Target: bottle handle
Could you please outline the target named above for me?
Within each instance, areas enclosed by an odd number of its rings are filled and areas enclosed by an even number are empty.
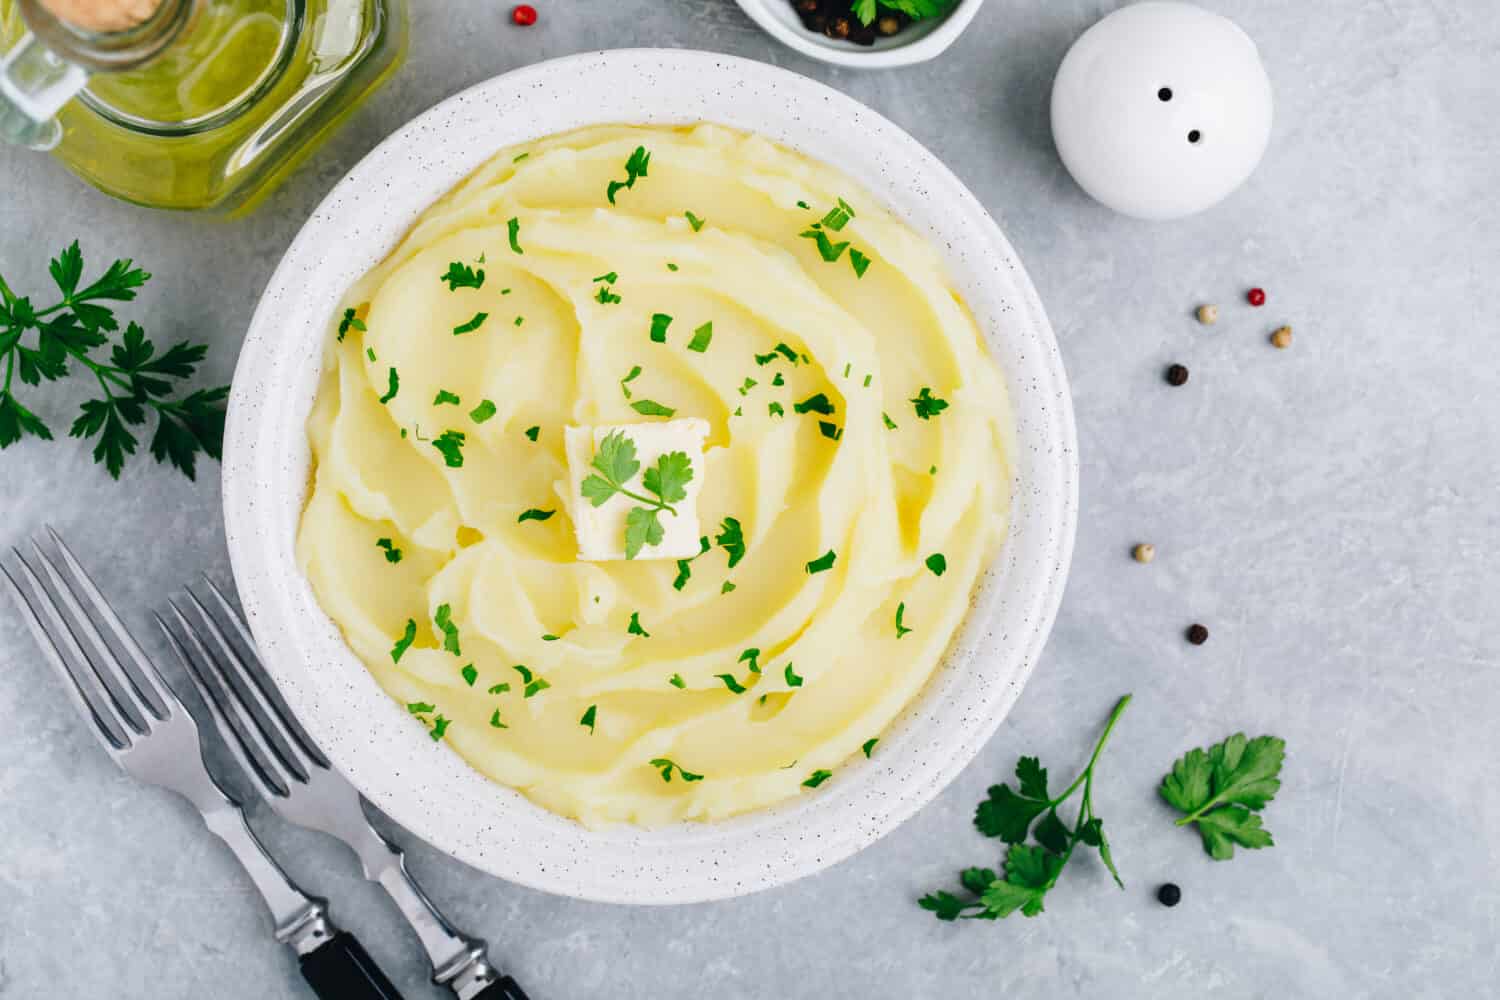
[[[89,72],[85,68],[60,58],[27,29],[9,52],[0,57],[0,140],[42,151],[53,149],[62,139],[62,129],[56,114],[88,84]]]

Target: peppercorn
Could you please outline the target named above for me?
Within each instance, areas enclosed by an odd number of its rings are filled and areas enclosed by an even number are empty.
[[[893,15],[888,14],[879,18],[876,26],[879,34],[886,36],[895,35],[900,29],[901,25],[899,19]]]
[[[872,46],[877,38],[877,31],[875,25],[866,25],[856,20],[852,25],[849,40],[856,44],[864,46]]]
[[[1142,543],[1135,546],[1132,551],[1133,558],[1138,562],[1143,564],[1152,562],[1155,557],[1155,550],[1154,545],[1147,543]]]
[[[1212,325],[1217,322],[1219,315],[1219,310],[1217,306],[1212,304],[1204,304],[1199,307],[1196,312],[1197,319],[1204,325]]]
[[[1247,300],[1252,307],[1261,307],[1267,302],[1267,293],[1262,289],[1257,287],[1249,290],[1247,294]]]
[[[530,26],[535,24],[538,18],[537,10],[529,5],[524,4],[514,7],[512,14],[512,19],[515,24],[519,26]]]
[[[1286,349],[1292,344],[1292,330],[1290,326],[1282,326],[1276,330],[1271,334],[1270,341],[1275,348],[1282,349]]]
[[[1166,369],[1165,377],[1167,382],[1173,386],[1181,386],[1187,383],[1189,376],[1189,370],[1184,366],[1180,364],[1173,364]]]
[[[845,17],[838,17],[831,21],[824,32],[830,37],[840,39],[847,39],[851,31],[851,27],[849,19]]]
[[[1158,889],[1157,896],[1160,903],[1167,907],[1174,907],[1180,902],[1182,893],[1180,887],[1173,883],[1165,883]]]
[[[1203,645],[1209,637],[1209,633],[1207,628],[1201,624],[1195,623],[1190,626],[1186,631],[1186,637],[1189,642],[1195,645]]]

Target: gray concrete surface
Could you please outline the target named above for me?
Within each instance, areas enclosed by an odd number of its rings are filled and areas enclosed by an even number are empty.
[[[44,254],[79,236],[91,255],[134,255],[156,275],[135,314],[160,338],[188,335],[213,344],[207,375],[225,381],[258,293],[304,217],[347,167],[404,120],[465,85],[543,58],[591,48],[651,44],[729,51],[802,71],[855,95],[905,126],[955,169],[999,219],[1027,262],[1058,332],[1075,391],[1084,467],[1082,519],[1071,583],[1046,657],[1004,727],[958,782],[913,820],[856,858],[788,888],[726,903],[647,911],[553,898],[480,876],[405,836],[413,866],[460,923],[488,936],[535,999],[643,997],[1446,997],[1494,995],[1500,967],[1500,637],[1500,467],[1500,196],[1500,25],[1490,0],[1212,0],[1259,39],[1277,91],[1278,119],[1270,156],[1243,192],[1210,214],[1167,226],[1129,222],[1089,202],[1064,173],[1050,145],[1046,102],[1052,74],[1071,38],[1116,3],[1099,0],[989,0],[967,35],[934,64],[879,74],[832,70],[797,57],[759,32],[729,0],[539,0],[542,25],[524,33],[506,25],[508,2],[416,3],[410,61],[398,76],[252,219],[228,225],[130,208],[95,194],[48,159],[0,148],[0,272],[19,289],[46,281]],[[0,613],[0,996],[294,998],[306,995],[244,876],[180,803],[121,776],[85,733],[9,607]],[[46,519],[77,540],[140,630],[166,590],[201,570],[227,577],[215,468],[194,483],[138,459],[116,485],[71,441],[0,453],[0,543],[13,544]],[[1128,887],[1120,893],[1094,861],[1075,862],[1037,920],[940,926],[912,902],[963,865],[998,860],[968,822],[975,801],[1025,753],[1038,752],[1056,773],[1080,766],[1111,703],[1126,690],[1137,695],[1104,765],[1099,798]],[[1154,797],[1155,783],[1177,753],[1240,729],[1284,735],[1291,749],[1282,794],[1265,814],[1277,847],[1214,864]],[[259,815],[256,823],[299,879],[327,895],[410,997],[433,997],[416,944],[338,846]],[[84,389],[78,384],[47,396],[42,413],[65,427]],[[1223,303],[1225,319],[1206,332],[1189,315],[1200,300]],[[1166,388],[1159,371],[1173,360],[1193,368],[1187,388]],[[1167,911],[1152,896],[1167,878],[1183,885],[1184,903]],[[1298,331],[1291,351],[1271,350],[1265,334],[1285,321]],[[1237,303],[1252,283],[1269,289],[1272,304],[1256,313]],[[1142,538],[1158,545],[1155,565],[1137,566],[1127,553]],[[1201,649],[1180,639],[1193,620],[1214,632]]]

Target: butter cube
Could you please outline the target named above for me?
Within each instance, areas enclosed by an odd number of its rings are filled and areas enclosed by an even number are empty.
[[[625,560],[625,539],[628,511],[646,504],[617,493],[597,508],[581,491],[581,482],[597,472],[591,465],[600,445],[610,433],[621,432],[634,444],[640,469],[623,487],[642,496],[653,496],[643,485],[645,471],[655,467],[660,457],[671,452],[685,452],[691,463],[692,477],[685,487],[686,499],[672,503],[676,515],[663,510],[657,515],[665,533],[660,544],[643,546],[635,558],[639,560],[692,558],[700,553],[700,525],[696,505],[704,477],[704,443],[710,429],[707,422],[696,417],[662,422],[565,428],[565,442],[568,464],[568,486],[580,561]]]

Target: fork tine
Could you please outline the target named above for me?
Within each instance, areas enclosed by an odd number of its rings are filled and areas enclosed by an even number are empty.
[[[256,644],[243,617],[209,576],[205,573],[202,578],[224,618],[231,625],[248,655],[242,665],[257,687],[273,709],[276,719],[284,725],[300,748],[320,767],[332,767],[313,740],[307,735],[271,680],[259,658]]]
[[[94,654],[90,659],[101,681],[108,690],[128,723],[142,734],[149,732],[154,721],[164,721],[165,717],[150,709],[134,679],[128,675],[115,652],[106,642],[90,614],[82,606],[69,583],[54,564],[52,559],[37,541],[33,540],[32,549],[55,595],[59,598]]]
[[[168,719],[180,704],[162,676],[127,629],[108,601],[59,534],[49,525],[45,529],[86,597],[106,624],[136,670],[132,672],[127,663],[125,672],[135,690],[142,695],[159,719]]]
[[[190,681],[207,707],[225,744],[245,772],[249,774],[262,796],[268,798],[285,794],[285,790],[263,770],[256,756],[256,751],[247,745],[233,721],[229,718],[225,700],[215,681],[211,681],[207,674],[160,615],[153,612],[153,616],[177,657],[187,671]],[[187,634],[192,642],[193,634],[189,628]]]
[[[43,622],[32,599],[4,565],[0,563],[0,570],[16,603],[45,658],[64,682],[65,689],[82,716],[93,721],[92,731],[104,747],[113,754],[129,749],[130,743],[123,726],[104,700],[104,694],[96,688],[97,680],[81,676],[67,665],[67,661]],[[40,582],[21,559],[22,570],[59,633],[66,634],[66,629],[41,587]],[[11,549],[19,559],[19,551]]]
[[[245,663],[215,619],[189,587],[183,593],[195,609],[212,642],[216,655],[214,661],[220,679],[244,713],[251,719],[263,741],[277,754],[279,762],[301,782],[309,777],[309,764],[294,744],[277,712],[251,678]]]

